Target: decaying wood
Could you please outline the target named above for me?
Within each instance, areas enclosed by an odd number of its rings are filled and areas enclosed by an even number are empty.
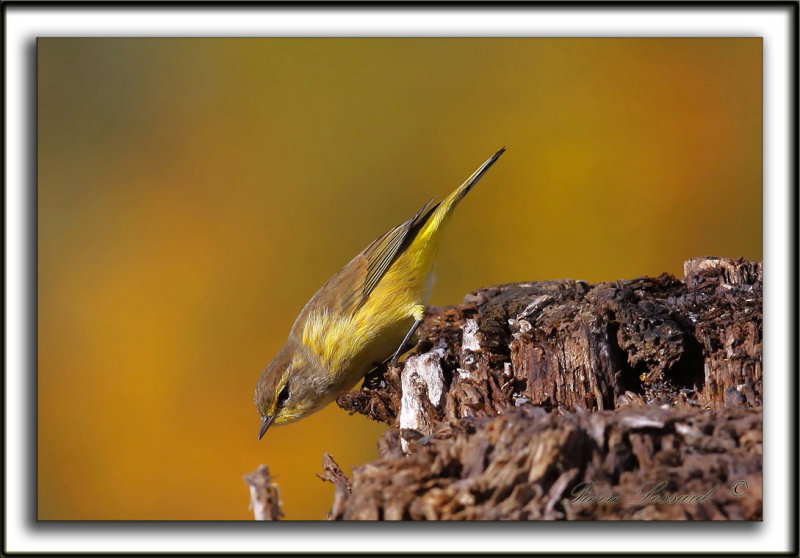
[[[630,408],[615,412],[553,414],[527,404],[492,417],[467,418],[430,436],[409,441],[410,452],[404,456],[398,433],[391,429],[383,441],[383,457],[355,470],[350,496],[330,514],[333,519],[761,519],[761,418],[758,409],[713,411],[692,409]]]
[[[338,492],[331,519],[592,519],[605,518],[759,519],[761,515],[762,278],[761,263],[717,258],[700,258],[686,261],[684,281],[668,275],[597,284],[568,280],[512,284],[482,289],[465,297],[464,305],[428,309],[417,344],[403,365],[383,369],[383,381],[339,397],[341,408],[387,423],[392,427],[379,442],[379,460],[354,469],[352,486]],[[678,504],[655,503],[627,506],[645,495],[651,484],[671,499],[683,498]],[[624,504],[610,502],[615,493]]]
[[[327,519],[333,519],[343,514],[345,501],[350,494],[352,489],[352,484],[349,479],[341,470],[330,454],[324,452],[323,463],[323,473],[316,476],[325,481],[330,482],[335,485],[334,501],[330,512]]]
[[[277,520],[284,515],[280,508],[280,497],[277,485],[271,482],[271,478],[268,467],[260,464],[256,471],[247,474],[243,477],[250,490],[250,509],[253,511],[255,520]]]

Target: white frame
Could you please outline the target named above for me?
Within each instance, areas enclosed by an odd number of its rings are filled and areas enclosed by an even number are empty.
[[[415,552],[457,551],[474,552],[774,552],[790,550],[796,486],[791,479],[793,393],[793,327],[792,262],[793,175],[795,99],[791,88],[797,77],[793,49],[793,15],[791,6],[732,4],[713,6],[545,6],[529,5],[428,7],[422,6],[277,7],[266,5],[160,7],[156,5],[89,6],[13,4],[4,6],[6,29],[6,352],[5,426],[6,430],[6,552],[286,552],[290,551],[361,552],[385,550]],[[35,431],[27,421],[33,396],[26,394],[25,374],[36,372],[27,350],[36,340],[26,337],[32,316],[26,302],[36,295],[36,278],[27,275],[29,258],[36,258],[35,240],[25,235],[31,225],[28,189],[34,184],[32,147],[35,133],[35,70],[26,51],[39,36],[591,36],[762,37],[764,42],[764,271],[765,285],[764,402],[764,521],[760,523],[686,523],[652,524],[619,522],[598,524],[496,523],[462,525],[285,523],[270,525],[250,523],[50,523],[33,521],[34,495],[26,492],[37,464],[26,461]]]

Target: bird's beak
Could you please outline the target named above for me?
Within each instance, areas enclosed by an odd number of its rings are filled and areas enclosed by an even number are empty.
[[[276,415],[268,415],[261,417],[261,425],[259,430],[258,439],[260,441],[274,420]]]

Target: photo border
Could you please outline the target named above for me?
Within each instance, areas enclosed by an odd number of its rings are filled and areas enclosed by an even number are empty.
[[[697,3],[665,2],[641,3],[404,3],[147,3],[44,3],[8,2],[3,4],[6,198],[6,348],[3,553],[149,553],[234,554],[276,552],[370,553],[390,548],[407,552],[493,553],[609,554],[699,552],[730,555],[798,552],[797,437],[797,338],[798,136],[797,105],[798,6],[796,2]],[[354,36],[675,37],[762,36],[764,41],[764,376],[764,505],[764,522],[597,522],[333,523],[314,521],[278,522],[39,521],[35,520],[37,308],[36,152],[36,36],[234,37],[239,36]]]

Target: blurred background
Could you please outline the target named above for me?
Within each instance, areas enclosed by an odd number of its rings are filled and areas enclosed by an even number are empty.
[[[283,343],[296,315],[318,287],[377,236],[414,214],[431,196],[444,197],[500,146],[509,146],[506,154],[457,209],[441,252],[431,304],[457,304],[467,292],[495,283],[570,277],[594,282],[670,272],[680,277],[684,259],[705,255],[762,259],[761,39],[40,39],[38,43],[38,518],[46,520],[153,519],[251,519],[243,475],[265,462],[279,483],[286,519],[323,519],[330,507],[334,487],[317,479],[324,450],[331,453],[345,471],[377,457],[376,443],[385,427],[332,406],[301,422],[272,430],[256,444],[259,421],[252,393],[259,373]]]

